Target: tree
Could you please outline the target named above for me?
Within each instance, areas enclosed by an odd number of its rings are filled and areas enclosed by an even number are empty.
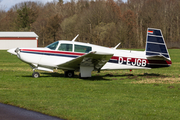
[[[127,2],[123,2],[122,0],[80,0],[72,0],[69,2],[63,3],[64,0],[53,0],[53,2],[49,2],[45,4],[45,5],[39,2],[23,2],[15,5],[7,12],[3,10],[1,11],[2,7],[0,5],[0,30],[5,31],[15,30],[18,31],[27,31],[32,30],[39,35],[39,45],[44,46],[60,38],[65,39],[71,39],[78,34],[81,34],[76,41],[87,42],[107,46],[113,46],[120,42],[122,43],[121,46],[125,48],[141,48],[145,46],[147,27],[158,28],[162,30],[162,31],[168,47],[179,47],[178,45],[180,42],[179,35],[180,37],[180,13],[177,11],[180,11],[180,0],[127,0]]]
[[[18,14],[16,22],[16,26],[18,30],[24,30],[29,31],[31,28],[31,24],[34,23],[38,15],[36,10],[35,12],[33,9],[34,8],[31,8],[27,7],[26,3],[24,3],[24,5],[22,9],[18,9],[17,12]]]
[[[46,28],[47,34],[50,36],[48,37],[52,39],[53,37],[53,41],[56,41],[56,38],[57,34],[56,34],[59,30],[60,28],[61,30],[60,25],[61,21],[61,17],[57,15],[54,16],[50,17],[52,18],[49,18]]]
[[[106,24],[102,22],[103,23],[101,23],[97,26],[95,28],[93,34],[95,35],[93,35],[95,38],[97,42],[96,44],[97,44],[110,47],[115,46],[116,42],[115,44],[116,39],[115,41],[116,38],[115,37],[116,30],[115,23],[111,22],[113,23],[110,23]]]
[[[76,31],[77,26],[76,28],[76,26],[79,21],[78,20],[78,15],[74,14],[76,15],[70,16],[72,17],[65,18],[61,24],[62,32],[62,38],[67,39],[71,39],[79,33]]]
[[[7,11],[9,12],[4,12],[0,13],[2,14],[0,17],[0,30],[3,31],[10,31],[15,30],[15,24],[14,20],[15,20],[17,16],[16,12],[15,12],[11,10]]]
[[[123,14],[122,18],[125,24],[124,25],[124,29],[126,32],[125,31],[126,35],[126,41],[125,43],[127,44],[125,44],[127,48],[131,48],[136,47],[137,40],[135,39],[136,37],[135,30],[136,26],[136,22],[135,21],[136,17],[133,11],[129,10],[128,10]]]

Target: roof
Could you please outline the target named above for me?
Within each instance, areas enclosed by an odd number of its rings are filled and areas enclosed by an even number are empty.
[[[0,32],[0,37],[38,37],[38,35],[34,32]]]

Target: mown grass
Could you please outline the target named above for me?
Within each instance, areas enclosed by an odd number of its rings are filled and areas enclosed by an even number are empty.
[[[32,71],[28,65],[20,61],[16,56],[12,56],[5,51],[0,51],[0,102],[13,105],[51,115],[66,119],[79,120],[105,120],[109,119],[114,120],[125,119],[129,120],[144,119],[176,119],[180,119],[180,81],[180,58],[179,54],[180,50],[176,49],[170,49],[169,51],[173,63],[171,67],[165,68],[146,70],[133,70],[131,73],[129,70],[107,71],[103,71],[100,73],[93,72],[93,77],[88,79],[79,79],[77,73],[76,74],[75,78],[64,78],[63,72],[59,70],[55,73],[41,72],[41,77],[36,79],[31,77]]]

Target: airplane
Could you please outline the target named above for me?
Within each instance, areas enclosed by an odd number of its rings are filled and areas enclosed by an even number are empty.
[[[87,43],[77,42],[75,41],[78,36],[78,34],[72,41],[64,40],[57,41],[43,48],[16,48],[10,49],[6,52],[16,55],[22,61],[30,65],[33,70],[32,76],[37,79],[41,75],[34,70],[39,70],[52,72],[56,69],[63,69],[65,77],[74,77],[74,71],[80,71],[79,77],[84,78],[91,77],[91,72],[96,71],[100,72],[102,70],[115,70],[130,69],[128,70],[137,69],[147,69],[164,67],[168,67],[172,64],[168,50],[161,31],[162,30],[148,27],[147,32],[146,47],[144,51],[121,50],[116,48],[120,45],[120,43],[113,48],[105,47],[97,45]]]

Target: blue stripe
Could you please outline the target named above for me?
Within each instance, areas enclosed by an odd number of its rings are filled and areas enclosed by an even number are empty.
[[[58,54],[46,53],[36,52],[22,51],[20,52],[24,53],[28,53],[33,54],[44,55],[57,56],[67,57],[76,58],[80,56],[77,56],[70,55]],[[111,59],[107,62],[113,63],[117,63],[118,65],[118,60],[111,60]]]
[[[20,52],[33,54],[45,55],[56,56],[60,56],[67,57],[76,58],[80,56],[69,55],[61,54],[56,54],[48,53],[34,52],[24,51],[22,51]]]
[[[107,62],[114,63],[118,63],[118,60],[111,60],[111,59]]]

